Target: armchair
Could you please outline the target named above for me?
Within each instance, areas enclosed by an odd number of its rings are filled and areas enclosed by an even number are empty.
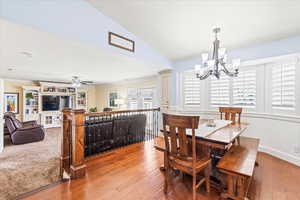
[[[38,125],[36,121],[30,121],[22,123],[17,119],[16,119],[14,114],[9,112],[4,114],[5,124],[9,132],[12,143],[16,145],[20,144],[24,144],[28,143],[41,141],[43,140],[45,135],[44,130],[42,126]]]

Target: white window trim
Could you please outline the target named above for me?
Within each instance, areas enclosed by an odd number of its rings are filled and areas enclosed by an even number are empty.
[[[295,108],[292,110],[288,110],[277,108],[273,108],[272,105],[272,70],[273,64],[271,63],[269,63],[265,65],[266,71],[265,76],[266,80],[265,85],[265,92],[266,96],[265,101],[265,108],[266,112],[271,114],[288,115],[300,115],[299,110],[299,103],[296,102],[298,102],[300,93],[299,92],[299,84],[300,72],[298,68],[300,67],[299,64],[299,56],[293,56],[295,57],[283,59],[278,62],[280,62],[284,63],[285,62],[290,62],[292,58],[293,59],[296,59],[296,70],[295,74],[296,78],[295,98]],[[277,62],[279,61],[274,61]],[[298,87],[298,91],[297,89]]]

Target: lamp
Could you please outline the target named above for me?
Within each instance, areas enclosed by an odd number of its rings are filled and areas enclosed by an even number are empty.
[[[115,99],[115,104],[118,105],[118,109],[120,109],[120,106],[124,105],[125,102],[124,99]]]

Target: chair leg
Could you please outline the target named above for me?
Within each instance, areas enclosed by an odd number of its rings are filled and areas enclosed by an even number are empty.
[[[193,184],[192,182],[193,186],[192,184],[193,190],[193,200],[196,200],[196,174],[193,174]]]
[[[236,140],[237,140],[237,145],[240,145],[240,136],[238,136]]]
[[[160,170],[165,172],[166,170],[165,166],[168,164],[166,164],[167,160],[167,154],[165,150],[164,152],[164,163],[160,168]]]
[[[169,166],[168,161],[165,161],[165,167],[164,165],[165,169],[165,178],[164,189],[164,193],[167,194],[168,190],[168,183],[169,179],[168,181],[169,178],[170,170]]]
[[[205,170],[205,174],[206,184],[206,189],[207,193],[210,193],[210,173],[209,166],[207,166]]]
[[[182,178],[182,182],[184,182],[185,178],[185,173],[183,172],[181,172]]]

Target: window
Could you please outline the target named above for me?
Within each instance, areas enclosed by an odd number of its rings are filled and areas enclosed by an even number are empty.
[[[133,110],[138,108],[138,89],[136,88],[128,88],[127,91],[127,103],[128,109]]]
[[[272,67],[272,108],[274,108],[286,110],[294,110],[295,108],[295,71],[295,65],[297,65],[293,62],[277,64]]]
[[[196,79],[196,74],[192,71],[186,71],[188,72],[184,72],[183,83],[184,84],[183,87],[184,105],[189,106],[199,106],[200,104],[200,86],[201,82],[197,77]]]
[[[222,106],[228,106],[230,103],[230,93],[229,89],[230,79],[227,75],[222,74],[218,80],[215,76],[211,76],[210,81],[210,102],[211,106],[215,107]]]
[[[153,108],[153,88],[142,88],[144,89],[140,89],[140,92],[143,104],[142,107],[144,109],[148,109]]]
[[[116,92],[110,92],[109,95],[109,107],[117,107],[116,100],[118,97],[118,93]]]
[[[244,70],[239,72],[238,77],[233,78],[233,106],[240,107],[256,108],[256,69],[251,69],[249,70]]]
[[[300,115],[300,67],[300,54],[293,54],[284,56],[245,61],[241,65],[238,76],[232,78],[221,72],[220,80],[213,76],[203,80],[197,79],[194,70],[180,72],[179,76],[180,84],[178,88],[180,109],[183,111],[197,111],[205,111],[207,110],[216,111],[218,107],[242,107],[244,112],[261,113],[273,114]]]
[[[135,109],[148,109],[153,108],[154,102],[154,94],[155,90],[152,88],[128,88],[127,91],[127,103],[128,109],[134,110]]]

